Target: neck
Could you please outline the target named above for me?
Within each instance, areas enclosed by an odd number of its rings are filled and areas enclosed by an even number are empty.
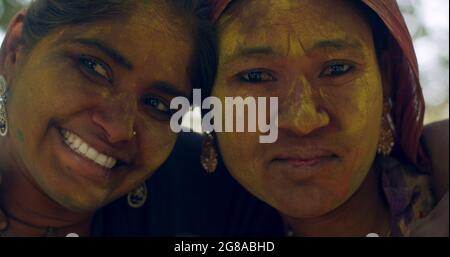
[[[7,234],[21,236],[46,236],[51,232],[51,236],[65,236],[69,233],[76,233],[81,236],[88,236],[90,231],[90,226],[92,215],[81,214],[70,211],[60,205],[51,199],[36,186],[25,174],[22,170],[14,169],[3,170],[2,174],[3,175],[0,194],[0,204],[8,219],[9,226]]]
[[[320,217],[312,218],[295,218],[284,216],[285,220],[292,229],[296,236],[314,236],[318,237],[325,236],[365,236],[370,233],[376,233],[381,236],[387,236],[389,232],[389,214],[387,205],[384,200],[379,184],[380,178],[378,172],[371,170],[367,177],[357,192],[348,200],[343,204],[334,210]]]

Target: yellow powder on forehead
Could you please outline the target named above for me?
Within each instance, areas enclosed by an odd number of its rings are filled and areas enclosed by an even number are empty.
[[[307,1],[300,1],[284,0],[280,2],[273,2],[270,6],[257,1],[240,2],[225,13],[224,19],[219,21],[219,37],[220,63],[226,62],[242,48],[271,47],[279,54],[285,56],[304,56],[307,49],[311,49],[316,42],[326,40],[337,40],[344,41],[351,45],[361,45],[365,58],[370,58],[375,54],[372,50],[373,41],[370,26],[366,23],[367,29],[362,29],[363,24],[357,24],[339,21],[326,20],[326,16],[323,12],[332,10],[338,14],[331,18],[336,20],[336,16],[342,15],[354,17],[354,20],[361,20],[360,13],[349,6],[342,6],[336,8],[333,1],[322,1],[324,5],[314,4],[307,5]]]

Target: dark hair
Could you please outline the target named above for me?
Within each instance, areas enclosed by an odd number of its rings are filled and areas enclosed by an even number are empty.
[[[136,7],[139,1],[146,2],[153,0],[46,0],[34,0],[28,8],[24,19],[23,32],[22,36],[25,49],[30,49],[40,40],[56,28],[63,26],[82,24],[104,19],[116,18],[119,16],[128,16],[131,10]],[[181,17],[186,18],[186,24],[191,25],[195,43],[195,47],[193,55],[191,71],[191,82],[194,88],[210,88],[213,84],[217,68],[217,53],[215,29],[209,18],[209,6],[206,0],[162,0],[170,5]]]

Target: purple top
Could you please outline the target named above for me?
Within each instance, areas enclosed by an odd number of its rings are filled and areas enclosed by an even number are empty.
[[[430,176],[426,174],[420,173],[412,166],[406,165],[391,157],[379,157],[377,161],[381,168],[382,176],[382,186],[390,210],[391,236],[398,237],[408,236],[410,233],[410,225],[427,215],[435,205],[435,201],[432,189]]]

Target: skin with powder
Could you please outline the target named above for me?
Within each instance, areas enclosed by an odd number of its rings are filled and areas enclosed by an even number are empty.
[[[176,141],[176,134],[170,130],[169,121],[171,113],[169,106],[172,97],[189,95],[192,90],[190,68],[195,43],[188,23],[163,1],[149,1],[131,8],[132,14],[89,23],[56,28],[30,49],[21,43],[24,13],[18,14],[12,22],[2,49],[1,71],[8,84],[8,112],[9,136],[0,138],[1,145],[0,160],[2,176],[1,199],[2,207],[12,217],[31,223],[33,228],[11,219],[8,233],[15,235],[40,235],[44,232],[35,227],[52,227],[59,228],[57,235],[65,235],[67,231],[88,236],[91,217],[94,211],[134,189],[154,172],[168,157]],[[73,146],[86,143],[89,150],[84,155],[76,152]],[[104,154],[104,162],[93,161],[87,156],[92,150],[91,155]]]
[[[281,212],[296,234],[306,236],[327,236],[331,235],[352,236],[363,236],[373,232],[383,235],[389,234],[389,212],[378,184],[381,178],[374,164],[379,139],[384,103],[390,94],[389,87],[378,59],[370,23],[361,11],[349,1],[316,0],[254,1],[235,1],[218,20],[219,46],[220,54],[218,76],[212,94],[222,99],[227,96],[279,97],[279,137],[276,143],[268,145],[258,143],[258,133],[218,133],[217,138],[222,158],[233,176],[253,194]]]
[[[244,5],[237,5],[229,10],[240,15],[237,19],[231,19],[225,15],[219,25],[221,54],[220,73],[213,94],[221,98],[227,96],[280,96],[280,138],[276,144],[259,144],[259,135],[252,133],[227,133],[218,135],[222,155],[234,176],[255,195],[279,209],[298,234],[309,235],[341,234],[345,230],[346,235],[361,235],[369,231],[384,235],[388,229],[386,208],[376,188],[377,175],[371,168],[377,147],[383,100],[388,88],[384,86],[376,58],[370,27],[363,16],[349,4],[337,8],[334,1],[274,1],[261,5],[262,1],[249,1]],[[125,101],[126,92],[137,95],[142,81],[151,86],[149,90],[167,101],[175,95],[187,95],[190,87],[178,86],[188,80],[184,67],[183,51],[177,52],[176,59],[169,53],[166,61],[147,53],[152,49],[143,49],[139,40],[147,40],[144,32],[148,27],[148,17],[132,18],[142,26],[125,34],[119,29],[112,32],[117,22],[100,22],[94,36],[105,35],[104,39],[119,50],[128,48],[129,39],[138,38],[132,48],[122,51],[136,71],[127,71],[126,67],[118,68],[118,91],[123,93],[124,98],[111,98],[111,105],[97,107],[91,98],[112,95],[108,90],[88,91],[74,89],[69,97],[56,101],[35,100],[34,107],[51,103],[58,112],[50,108],[39,116],[80,132],[83,136],[100,133],[92,127],[101,126],[106,133],[116,126],[106,126],[117,113],[135,108],[135,117],[144,117],[133,104],[132,96]],[[82,211],[107,202],[133,181],[138,184],[138,172],[133,169],[130,174],[108,183],[119,187],[109,191],[97,186],[85,191],[75,190],[78,186],[90,186],[94,183],[82,176],[56,175],[61,187],[70,196],[57,202]],[[160,112],[151,112],[149,117],[158,121],[149,123],[145,130],[136,130],[139,139],[144,131],[153,146],[145,151],[149,167],[157,167],[157,161],[165,158],[170,150],[159,144],[160,139],[171,145],[174,139],[166,135],[165,115]],[[40,120],[38,129],[31,129],[23,122],[12,133],[21,155],[36,156],[38,151],[27,150],[29,135],[41,135],[45,138],[48,128]],[[53,61],[55,74],[63,73],[60,79],[81,80],[66,66],[58,67],[63,61]],[[50,204],[50,209],[61,211],[60,216],[82,221],[86,233],[89,215],[70,215],[58,205]],[[93,119],[95,126],[86,126],[88,112],[102,109],[105,119]],[[188,42],[179,42],[171,37],[151,42],[173,48]],[[155,80],[147,70],[163,71],[158,66],[173,67],[173,71]],[[76,106],[65,106],[83,91],[89,97]],[[160,101],[150,100],[152,106],[161,111],[165,109]],[[20,194],[33,193],[37,186],[22,188]],[[48,42],[38,56],[45,57],[52,42]],[[104,75],[109,73],[96,64],[93,70]],[[108,32],[124,36],[111,42]],[[297,171],[308,165],[316,166],[299,175]],[[161,29],[162,24],[151,20],[151,28]],[[109,57],[94,55],[109,65]],[[40,139],[30,142],[30,149],[45,139]],[[101,78],[94,77],[94,84],[105,83]],[[167,88],[167,83],[159,84],[160,80],[169,81],[174,87]],[[50,192],[57,186],[45,181]],[[55,85],[46,85],[54,92],[60,92]],[[67,165],[68,171],[77,171],[75,165]],[[363,142],[357,149],[353,149],[354,141]],[[315,15],[314,13],[325,4],[327,8]],[[175,35],[183,38],[184,34],[176,29]],[[80,199],[73,199],[73,193],[80,194]],[[28,71],[35,78],[40,73]],[[254,19],[255,15],[264,17],[269,19]],[[116,65],[112,62],[112,69],[116,75]],[[305,162],[302,158],[319,159]],[[133,85],[130,93],[125,85]],[[177,93],[164,97],[168,91]],[[157,55],[165,53],[160,48]],[[39,120],[29,115],[33,122]],[[68,34],[64,30],[59,36]],[[37,85],[33,92],[39,92]],[[61,225],[69,224],[64,220]],[[45,65],[38,62],[33,65]],[[322,23],[318,28],[317,21]],[[70,232],[78,231],[70,228]]]

